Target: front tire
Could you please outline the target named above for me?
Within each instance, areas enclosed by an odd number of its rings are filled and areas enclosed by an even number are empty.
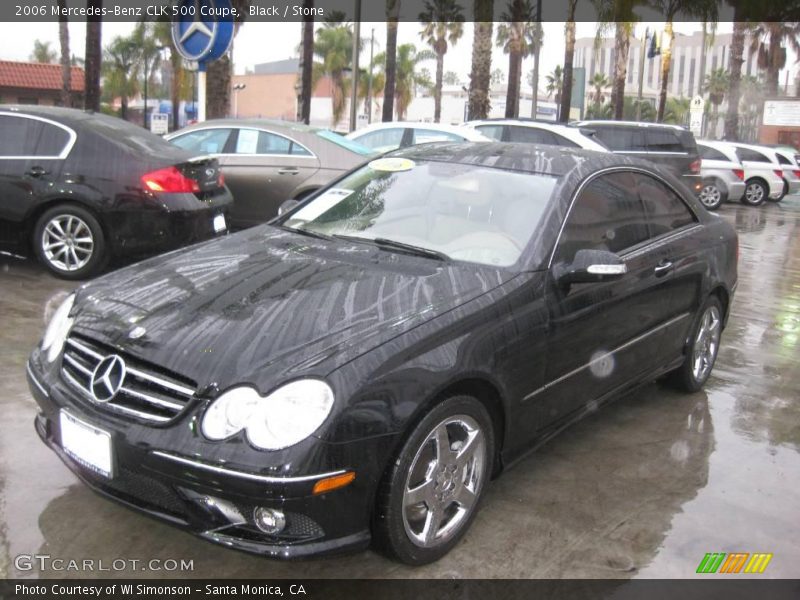
[[[97,219],[87,210],[75,205],[63,204],[47,210],[38,220],[34,230],[33,242],[34,250],[40,263],[54,275],[62,279],[73,280],[85,279],[101,270],[106,263],[105,242],[103,231]]]
[[[467,396],[453,396],[435,406],[414,429],[390,467],[379,493],[373,529],[374,539],[379,550],[407,564],[422,565],[437,561],[456,545],[472,523],[492,471],[494,452],[494,434],[491,419],[485,407],[477,399]]]
[[[727,198],[727,194],[716,181],[708,181],[704,183],[699,196],[701,202],[707,210],[715,211],[724,203]]]
[[[715,363],[719,347],[722,328],[722,310],[720,302],[716,296],[711,296],[698,314],[691,332],[685,360],[681,366],[670,374],[670,380],[680,390],[692,393],[700,390],[709,377]]]
[[[756,179],[754,180],[749,180],[746,184],[745,192],[741,200],[745,204],[749,206],[759,206],[763,204],[769,195],[769,191],[766,184],[760,180]]]

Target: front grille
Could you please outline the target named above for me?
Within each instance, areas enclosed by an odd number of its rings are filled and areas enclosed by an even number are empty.
[[[117,354],[82,337],[70,336],[66,343],[62,363],[62,376],[72,387],[76,389],[95,406],[150,422],[163,423],[169,422],[181,413],[194,396],[195,391],[193,383],[157,371],[152,367],[129,357],[120,357],[124,360],[125,374],[118,392],[108,401],[102,402],[97,400],[91,390],[91,382],[93,374],[98,365],[106,358]]]

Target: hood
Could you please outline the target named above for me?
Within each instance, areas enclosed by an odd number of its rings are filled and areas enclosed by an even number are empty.
[[[287,377],[305,374],[323,376],[344,363],[414,327],[491,290],[514,276],[512,272],[474,265],[450,263],[387,252],[367,244],[318,240],[266,225],[166,255],[120,270],[85,285],[77,294],[74,331],[171,372],[194,380],[201,390],[213,384],[222,390],[231,385],[252,383],[262,391]]]

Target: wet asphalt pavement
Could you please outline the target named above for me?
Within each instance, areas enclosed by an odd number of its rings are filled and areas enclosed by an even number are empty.
[[[656,382],[608,405],[565,432],[492,483],[479,516],[461,544],[440,562],[421,568],[408,568],[370,552],[343,557],[284,563],[227,550],[122,507],[91,492],[40,441],[32,428],[35,409],[25,378],[25,361],[61,297],[75,286],[50,277],[34,263],[0,256],[0,408],[0,577],[182,576],[187,577],[394,577],[568,578],[691,577],[706,552],[768,552],[774,555],[762,577],[800,578],[800,196],[754,209],[735,204],[724,205],[719,213],[734,224],[740,235],[739,285],[715,369],[703,392],[684,396]],[[193,571],[143,571],[101,572],[16,569],[27,565],[16,556],[40,554],[67,560],[102,559],[107,569],[113,559],[193,561]]]

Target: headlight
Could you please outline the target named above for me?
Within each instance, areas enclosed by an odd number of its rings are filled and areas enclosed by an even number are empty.
[[[75,294],[70,294],[59,307],[51,319],[46,329],[42,342],[42,350],[46,352],[46,357],[49,362],[53,362],[61,353],[69,331],[73,323],[73,319],[69,318],[69,314],[74,304]]]
[[[307,438],[326,420],[333,405],[334,396],[330,387],[321,380],[305,379],[286,384],[264,398],[253,387],[242,387],[229,390],[212,403],[206,411],[202,420],[202,433],[211,440],[222,440],[244,430],[250,443],[257,448],[268,450],[277,450],[291,446]]]

